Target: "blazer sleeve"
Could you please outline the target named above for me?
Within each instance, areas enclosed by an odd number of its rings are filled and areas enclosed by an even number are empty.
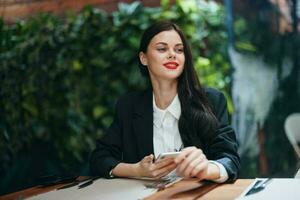
[[[209,150],[209,158],[218,162],[222,164],[225,168],[228,174],[228,180],[229,182],[237,179],[239,173],[240,165],[240,158],[238,154],[238,147],[235,133],[233,129],[230,125],[228,119],[228,115],[226,98],[224,97],[223,93],[213,90],[208,97],[209,97],[214,112],[219,122],[219,125],[215,135],[209,143],[208,152]]]
[[[102,138],[97,141],[96,148],[91,154],[90,159],[90,169],[92,174],[95,175],[110,178],[109,172],[118,164],[122,161],[122,141],[120,121],[121,117],[122,107],[119,99],[116,105],[116,109],[114,118],[113,122],[106,133]]]

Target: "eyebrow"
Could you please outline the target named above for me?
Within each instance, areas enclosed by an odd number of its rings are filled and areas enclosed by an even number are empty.
[[[161,45],[159,44],[165,45],[169,45],[167,43],[163,42],[159,42],[154,45]],[[182,45],[183,47],[183,44],[181,43],[179,43],[174,46],[181,46]]]

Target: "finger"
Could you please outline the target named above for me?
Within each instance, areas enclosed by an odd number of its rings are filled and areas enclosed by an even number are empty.
[[[201,150],[197,149],[194,149],[194,150],[190,152],[190,153],[186,158],[186,159],[181,162],[183,163],[180,163],[178,170],[182,173],[184,173],[182,172],[186,170],[185,169],[189,166],[192,161],[198,158],[204,159],[203,158],[204,155]]]
[[[142,160],[142,162],[152,162],[154,157],[153,154],[149,154],[151,155],[145,156]]]
[[[157,169],[159,169],[171,164],[172,163],[174,163],[174,159],[167,158],[169,159],[164,159],[159,162],[155,162],[154,164],[154,168]]]
[[[205,179],[205,174],[206,174],[205,170],[202,170],[198,172],[194,177],[196,177],[200,179],[201,180]]]
[[[203,162],[207,162],[206,156],[203,154],[202,154],[196,158],[189,163],[188,164],[186,168],[185,167],[183,174],[184,172],[184,175],[189,177],[192,176],[191,174],[195,167],[202,163]]]
[[[174,161],[176,162],[174,163],[178,163],[182,162],[182,159],[183,161],[188,154],[191,148],[192,147],[188,147],[184,149],[183,149],[180,154],[176,157]]]
[[[160,178],[165,176],[175,169],[176,168],[176,164],[174,163],[171,164],[163,168],[159,169],[154,172],[156,172],[155,175],[156,175],[155,178]]]
[[[198,176],[196,177],[201,178],[204,173],[205,172],[207,167],[208,167],[208,162],[202,162],[196,166],[195,167],[191,173],[192,178],[193,177]]]
[[[173,171],[176,167],[176,165],[174,168],[170,170],[158,175],[156,178],[157,179],[161,179],[166,176]]]
[[[153,165],[153,160],[152,162],[153,157],[152,153],[151,155],[146,156],[140,161],[142,168],[147,169],[147,171],[151,171],[152,170],[154,166]]]
[[[152,170],[152,174],[154,178],[155,177],[159,176],[159,175],[164,173],[166,172],[170,172],[172,170],[176,168],[176,164],[175,163],[171,163],[173,164],[170,164],[164,167],[157,169]]]
[[[154,155],[152,154],[150,154],[149,159],[149,161],[153,162],[154,160]]]
[[[170,161],[174,161],[175,158],[171,157],[167,157],[165,158],[159,159],[155,161],[155,163],[159,163],[168,161],[172,160]]]
[[[176,166],[172,167],[174,168],[169,169],[169,170],[164,172],[164,173],[159,174],[159,175],[155,178],[160,179],[166,176],[170,173],[175,169],[176,169]]]
[[[187,165],[186,169],[182,172],[185,178],[186,177],[192,177],[192,175],[191,174],[195,167],[199,165],[203,162],[203,158],[204,157],[200,156],[199,157],[195,159]]]
[[[184,149],[183,149],[180,154],[176,157],[174,161],[176,162],[174,163],[178,163],[177,164],[182,162],[191,152],[197,149],[196,147],[188,147]]]

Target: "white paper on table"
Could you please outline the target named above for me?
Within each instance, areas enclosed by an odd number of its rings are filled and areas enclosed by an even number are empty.
[[[270,181],[266,186],[265,189],[264,189],[257,193],[246,196],[245,195],[252,187],[255,183],[258,180],[262,180],[258,178],[246,188],[246,190],[235,200],[284,200],[282,199],[291,200],[299,200],[300,198],[300,179],[286,178],[275,178]]]
[[[144,184],[150,182],[146,180],[128,179],[123,178],[111,179],[101,179],[103,178],[96,180],[90,185],[82,189],[78,189],[78,185],[73,187],[59,190],[56,190],[35,196],[30,198],[30,200],[90,200],[97,200],[101,199],[108,200],[114,200],[118,199],[125,200],[133,200],[142,199],[156,192],[157,189],[150,188],[146,188]]]

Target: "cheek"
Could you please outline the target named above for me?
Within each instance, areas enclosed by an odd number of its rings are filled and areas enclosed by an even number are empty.
[[[181,57],[180,57],[183,63],[185,62],[185,55],[183,54],[182,53]]]
[[[162,54],[153,54],[151,55],[150,55],[148,60],[153,63],[157,63],[155,64],[163,62],[164,58],[164,55]]]
[[[181,56],[179,57],[181,58],[179,58],[182,65],[186,64],[185,63],[185,56],[183,55]]]

